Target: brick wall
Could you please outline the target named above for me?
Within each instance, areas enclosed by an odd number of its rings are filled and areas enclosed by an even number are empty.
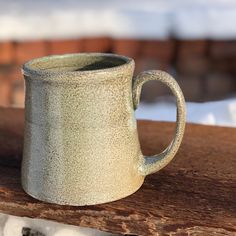
[[[104,37],[99,38],[92,38],[73,40],[36,41],[20,42],[0,42],[0,106],[24,106],[24,88],[22,76],[20,70],[22,64],[27,61],[33,58],[53,54],[59,54],[79,52],[107,52],[121,54],[129,56],[135,59],[136,65],[135,75],[141,71],[149,69],[160,69],[165,70],[172,74],[178,81],[188,101],[204,101],[217,99],[221,99],[236,93],[236,79],[234,78],[236,74],[236,41],[220,41],[198,40],[167,40],[165,41],[151,40],[112,39]],[[157,96],[169,94],[168,89],[156,82],[149,82],[144,87],[142,95],[142,99],[147,102],[154,102]]]

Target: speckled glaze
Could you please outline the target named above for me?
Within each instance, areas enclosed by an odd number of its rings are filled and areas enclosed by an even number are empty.
[[[92,53],[88,54],[70,54],[59,56],[52,56],[32,60],[23,66],[26,87],[25,110],[25,126],[24,147],[22,167],[22,186],[29,195],[41,200],[58,204],[81,205],[90,205],[108,202],[120,199],[134,193],[142,185],[145,176],[162,168],[173,158],[179,146],[183,136],[185,123],[185,108],[183,95],[175,80],[166,73],[161,71],[148,71],[140,74],[136,79],[132,80],[134,68],[134,61],[127,57],[111,54]],[[138,106],[141,88],[144,82],[157,79],[170,87],[177,99],[177,120],[176,133],[173,141],[167,149],[161,154],[147,158],[142,155],[138,138],[134,109]]]

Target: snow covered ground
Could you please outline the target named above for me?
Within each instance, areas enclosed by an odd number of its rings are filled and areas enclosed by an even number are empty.
[[[89,36],[97,36],[104,35],[119,38],[124,38],[129,37],[138,38],[165,39],[171,36],[179,38],[206,38],[231,39],[236,37],[236,28],[234,23],[236,22],[236,0],[145,0],[114,0],[110,1],[104,0],[60,0],[54,1],[42,0],[38,1],[24,0],[10,0],[8,1],[0,1],[0,40],[14,40],[35,39],[44,38],[48,39],[55,38],[69,38]]]
[[[209,125],[236,127],[236,98],[229,99],[218,101],[200,103],[186,102],[187,112],[187,122]],[[141,103],[139,107],[136,112],[136,118],[139,119],[155,120],[164,121],[176,121],[176,108],[174,100],[171,98],[159,98],[158,102],[151,104]]]
[[[4,214],[0,214],[0,236],[22,236],[22,228],[24,227],[28,227],[32,229],[37,232],[41,233],[46,236],[108,236],[115,235],[92,229],[72,226],[70,225],[60,224],[55,222],[43,220],[26,218],[21,217],[9,216]]]

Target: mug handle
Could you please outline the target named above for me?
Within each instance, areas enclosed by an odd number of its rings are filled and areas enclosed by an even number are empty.
[[[176,120],[177,124],[176,125],[176,129],[174,138],[170,144],[162,153],[152,156],[144,157],[139,168],[140,173],[143,175],[148,175],[158,171],[164,167],[172,160],[176,153],[181,143],[184,133],[185,127],[186,115],[185,102],[183,94],[178,84],[172,76],[167,73],[163,71],[155,70],[151,70],[149,71],[145,71],[141,73],[134,79],[133,84],[133,99],[134,109],[138,109],[137,108],[139,104],[142,86],[146,81],[156,80],[161,82],[168,86],[176,98],[177,107]]]

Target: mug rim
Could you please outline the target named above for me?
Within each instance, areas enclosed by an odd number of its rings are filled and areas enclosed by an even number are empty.
[[[22,74],[26,76],[36,75],[40,76],[69,75],[86,75],[96,73],[107,73],[112,73],[127,69],[128,68],[133,65],[134,65],[134,61],[132,58],[122,55],[115,54],[111,53],[100,53],[94,52],[96,53],[74,53],[57,55],[53,55],[37,58],[30,60],[23,64],[22,69]],[[80,71],[82,70],[70,71],[50,71],[46,69],[40,69],[31,67],[36,63],[41,63],[45,62],[50,61],[50,60],[71,58],[82,57],[82,56],[101,57],[108,57],[117,59],[121,59],[125,62],[120,65],[116,65],[112,67],[107,67],[96,69],[86,70]]]

